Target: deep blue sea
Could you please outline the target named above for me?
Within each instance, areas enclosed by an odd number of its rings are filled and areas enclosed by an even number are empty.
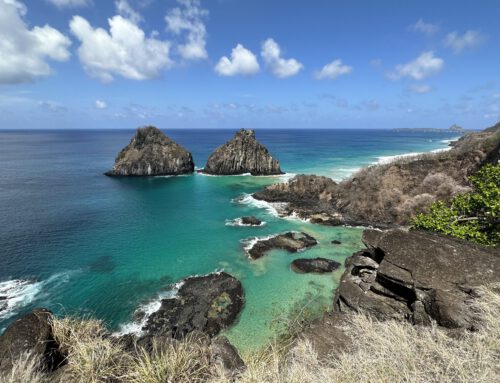
[[[159,306],[160,298],[175,294],[175,283],[187,276],[225,270],[241,280],[245,290],[246,304],[237,324],[225,333],[240,350],[251,350],[265,345],[282,327],[285,319],[298,310],[316,313],[329,308],[342,270],[329,275],[294,274],[288,265],[294,258],[322,256],[341,261],[361,247],[361,228],[328,228],[293,219],[279,219],[273,206],[253,200],[249,194],[268,184],[278,182],[298,173],[316,173],[340,180],[349,176],[358,168],[379,162],[385,162],[395,155],[443,149],[457,134],[449,133],[398,132],[380,130],[256,130],[257,137],[281,163],[286,176],[272,177],[230,176],[215,177],[196,174],[178,177],[132,178],[108,178],[102,174],[112,167],[117,152],[130,141],[135,131],[0,131],[0,331],[18,316],[36,306],[44,306],[59,314],[91,315],[104,320],[114,332],[138,331],[142,325],[132,319],[137,308],[150,312]],[[249,261],[243,248],[254,238],[283,232],[289,230],[305,231],[320,240],[319,246],[295,255],[274,251],[257,261]],[[211,151],[231,138],[234,132],[226,130],[171,130],[166,133],[193,153],[197,167],[202,167]],[[267,223],[261,227],[231,226],[229,221],[244,215],[255,215]],[[342,245],[335,246],[330,243],[334,239],[342,240]]]

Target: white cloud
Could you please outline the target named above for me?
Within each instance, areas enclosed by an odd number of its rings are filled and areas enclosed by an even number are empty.
[[[436,24],[428,23],[424,21],[420,18],[416,23],[410,26],[410,29],[416,32],[419,32],[424,34],[428,36],[431,36],[435,34],[439,31],[439,26]]]
[[[432,87],[428,85],[424,84],[415,84],[409,87],[411,92],[419,94],[424,94],[428,93],[432,91]]]
[[[70,28],[72,32],[81,42],[78,52],[79,58],[86,71],[92,76],[104,82],[111,82],[116,75],[135,80],[143,80],[158,77],[164,69],[171,67],[172,62],[169,57],[170,45],[169,41],[162,41],[152,37],[147,39],[143,30],[138,27],[134,22],[119,15],[108,19],[110,31],[100,28],[93,28],[86,19],[80,16],[74,16],[70,22]]]
[[[107,107],[107,103],[104,101],[100,100],[96,100],[95,103],[96,108],[101,109],[106,109]]]
[[[51,3],[59,8],[63,8],[68,7],[66,8],[77,7],[86,6],[90,4],[91,4],[91,0],[47,0]]]
[[[449,48],[453,50],[456,55],[467,49],[476,47],[482,44],[485,40],[485,36],[478,31],[472,30],[467,30],[464,34],[460,35],[459,33],[455,31],[450,33],[445,37],[444,41],[444,45]]]
[[[348,74],[352,72],[353,68],[347,65],[344,65],[340,59],[336,59],[323,67],[323,68],[315,73],[315,79],[335,79],[340,76]]]
[[[127,0],[116,0],[115,2],[115,6],[118,14],[123,16],[125,18],[130,20],[136,24],[137,24],[143,20],[142,16],[131,7]]]
[[[42,27],[35,26],[30,30],[22,18],[27,12],[27,8],[17,0],[0,0],[0,84],[29,82],[51,74],[52,70],[47,60],[64,61],[68,60],[70,56],[69,48],[71,41],[62,33],[46,24]]]
[[[252,75],[257,73],[260,68],[256,56],[250,51],[240,44],[236,44],[238,45],[232,49],[231,58],[224,56],[221,58],[215,67],[215,71],[220,75],[226,76],[245,75]]]
[[[303,65],[295,59],[285,59],[281,57],[281,50],[279,46],[273,39],[269,38],[262,45],[261,55],[273,74],[280,78],[290,77],[296,75],[303,67]]]
[[[202,20],[208,16],[208,11],[201,8],[200,0],[176,0],[181,4],[182,8],[175,8],[168,12],[165,18],[167,25],[167,30],[177,35],[187,33],[185,44],[178,45],[178,51],[182,58],[189,60],[207,59],[208,55],[206,49],[206,28]]]
[[[410,77],[416,80],[421,80],[437,73],[441,70],[444,64],[444,60],[434,56],[434,51],[428,51],[423,53],[418,57],[409,63],[397,65],[394,71],[388,74],[388,77],[393,80],[397,80],[406,77]]]

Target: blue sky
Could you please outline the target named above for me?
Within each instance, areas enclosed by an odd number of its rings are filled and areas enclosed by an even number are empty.
[[[93,128],[131,128],[152,123],[164,129],[183,128],[362,128],[447,127],[455,123],[471,129],[485,128],[500,120],[500,2],[495,0],[456,1],[370,0],[335,1],[331,0],[98,0],[0,0],[0,129]]]

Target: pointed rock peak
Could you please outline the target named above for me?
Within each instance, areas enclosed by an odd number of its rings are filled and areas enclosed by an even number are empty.
[[[248,130],[242,129],[236,132],[234,138],[217,148],[210,156],[204,169],[205,173],[217,175],[233,175],[249,173],[252,175],[276,175],[283,174],[280,168],[279,161],[271,156],[266,147],[257,141],[254,130]]]
[[[255,139],[255,131],[251,129],[241,129],[235,133],[235,138],[251,138]]]
[[[146,176],[169,175],[176,175],[190,173],[194,172],[194,165],[191,153],[168,137],[159,129],[153,126],[146,126],[148,127],[138,128],[134,136],[130,142],[117,156],[113,168],[105,174],[109,176]]]

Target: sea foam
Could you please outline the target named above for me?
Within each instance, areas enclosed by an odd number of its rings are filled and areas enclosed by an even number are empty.
[[[266,225],[266,223],[265,221],[261,221],[260,225],[245,224],[242,222],[242,218],[236,218],[234,219],[228,219],[225,221],[225,225],[227,226],[238,227],[261,227]]]

